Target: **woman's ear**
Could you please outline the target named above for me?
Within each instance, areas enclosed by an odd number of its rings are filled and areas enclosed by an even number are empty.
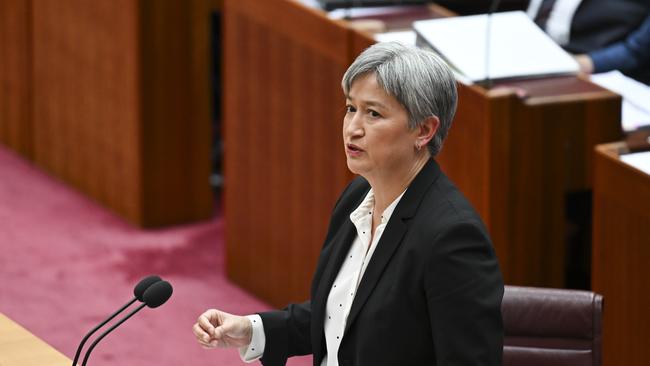
[[[433,116],[424,120],[424,122],[418,127],[417,142],[418,146],[426,146],[435,135],[438,129],[440,124],[440,120],[437,116]]]

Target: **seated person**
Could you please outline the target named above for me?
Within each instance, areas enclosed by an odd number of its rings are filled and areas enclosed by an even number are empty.
[[[530,0],[527,14],[559,44],[568,51],[579,55],[577,59],[583,72],[603,72],[617,69],[636,79],[646,83],[650,82],[650,68],[648,63],[650,51],[650,0]]]
[[[650,16],[648,16],[639,29],[635,31],[624,40],[615,43],[611,45],[594,51],[589,53],[576,56],[582,71],[586,73],[597,73],[618,70],[631,76],[647,84],[650,84]]]

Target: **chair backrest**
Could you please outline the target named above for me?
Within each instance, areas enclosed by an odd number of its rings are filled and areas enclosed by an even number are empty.
[[[502,306],[505,335],[503,361],[503,366],[517,366],[521,365],[532,366],[601,366],[601,358],[602,308],[603,304],[602,296],[588,291],[506,286]]]

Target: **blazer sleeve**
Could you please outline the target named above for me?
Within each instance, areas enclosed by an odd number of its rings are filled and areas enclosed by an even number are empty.
[[[437,363],[438,366],[457,365],[501,365],[503,342],[503,328],[501,312],[501,303],[503,295],[503,282],[494,250],[482,225],[478,223],[466,222],[448,225],[435,237],[425,271],[424,285],[429,313],[429,317]]]
[[[650,16],[648,16],[637,30],[632,33],[624,40],[613,44],[607,47],[591,52],[589,55],[593,62],[594,66],[594,72],[599,73],[613,70],[630,71],[634,71],[639,69],[650,63]]]
[[[311,303],[308,301],[300,304],[292,304],[282,310],[259,313],[263,321],[266,343],[263,355],[261,359],[262,364],[268,366],[278,366],[285,365],[288,358],[293,356],[311,354],[312,350],[310,338],[311,310]]]

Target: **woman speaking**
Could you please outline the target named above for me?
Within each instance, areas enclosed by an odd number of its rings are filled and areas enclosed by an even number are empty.
[[[289,356],[312,354],[314,366],[355,365],[362,366],[395,365],[501,365],[503,334],[500,306],[503,294],[503,283],[496,257],[487,232],[480,218],[464,197],[440,169],[434,158],[441,149],[453,119],[457,102],[456,82],[452,73],[443,61],[433,53],[395,43],[379,43],[364,51],[347,70],[341,82],[347,105],[341,133],[349,170],[358,175],[342,193],[334,207],[311,287],[311,300],[301,304],[292,304],[281,310],[240,317],[211,308],[200,315],[192,331],[204,347],[237,347],[243,360],[248,362],[258,359],[265,365],[284,365]]]

